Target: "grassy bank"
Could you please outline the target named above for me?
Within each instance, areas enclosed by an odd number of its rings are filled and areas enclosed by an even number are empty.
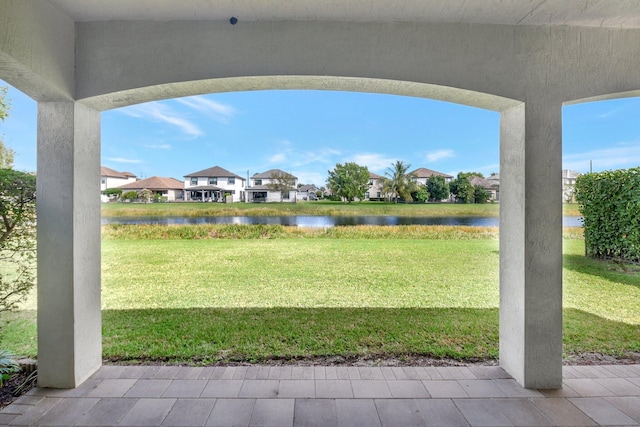
[[[178,238],[156,226],[142,233],[145,239],[121,226],[106,228],[103,234],[103,276],[102,285],[104,356],[114,360],[167,360],[175,362],[204,363],[336,355],[360,355],[399,356],[413,354],[458,358],[497,358],[498,349],[498,240],[484,229],[468,229],[464,237],[440,239],[436,236],[453,234],[442,227],[398,228],[393,233],[407,231],[402,238],[388,238],[389,227],[367,227],[368,231],[348,228],[349,238],[320,235],[271,230],[268,238],[255,231],[223,232],[224,226],[201,226],[202,237],[195,239]],[[614,355],[640,350],[640,273],[622,271],[616,265],[583,258],[584,242],[567,229],[564,250],[564,353],[599,352]],[[35,313],[27,310],[3,318],[2,346],[24,354],[35,354]]]
[[[110,203],[102,205],[102,215],[110,217],[161,216],[186,216],[190,217],[207,216],[269,216],[292,215],[318,215],[341,216],[368,215],[419,216],[443,217],[458,216],[497,217],[499,213],[499,204],[457,204],[441,203],[419,204],[396,204],[385,202],[364,202],[347,204],[338,202],[318,201],[313,202],[256,204],[248,203],[201,203],[197,202],[185,203],[162,203],[150,204]],[[563,208],[564,216],[579,216],[578,205],[574,204],[565,204]]]

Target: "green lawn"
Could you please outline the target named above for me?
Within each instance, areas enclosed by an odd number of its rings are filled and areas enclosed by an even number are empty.
[[[168,216],[250,216],[301,215],[325,215],[342,216],[367,215],[422,216],[442,217],[451,216],[464,216],[495,217],[499,216],[499,204],[460,204],[440,203],[418,204],[397,204],[385,202],[366,202],[345,204],[340,202],[318,201],[316,202],[282,203],[256,204],[248,203],[233,203],[229,204],[213,203],[164,203],[146,204],[116,203],[102,204],[102,215],[111,217],[126,216],[147,216],[151,215]],[[563,212],[564,216],[579,216],[578,204],[563,204]]]
[[[186,240],[167,235],[166,228],[149,226],[142,239],[126,227],[108,227],[103,233],[103,355],[114,360],[156,360],[198,363],[241,360],[260,361],[267,359],[335,355],[363,355],[398,356],[414,354],[459,358],[497,358],[498,349],[498,243],[495,232],[468,230],[452,239],[446,227],[366,228],[343,228],[335,235],[318,231],[309,234],[286,227],[254,227],[268,233],[242,231],[242,239],[234,238],[233,227],[204,226],[196,239]],[[624,272],[614,265],[583,258],[584,242],[567,231],[564,253],[565,354],[591,351],[617,355],[640,350],[640,272]],[[3,316],[2,346],[23,354],[36,354],[33,300],[21,312]]]

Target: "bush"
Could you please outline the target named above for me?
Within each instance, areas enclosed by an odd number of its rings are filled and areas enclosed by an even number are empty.
[[[126,201],[132,201],[137,199],[138,197],[138,193],[135,191],[130,191],[122,194],[121,199],[125,200]]]
[[[612,258],[630,262],[640,262],[640,185],[640,168],[633,169],[601,172],[582,175],[577,178],[576,187],[576,199],[581,205],[579,209],[583,218],[585,241],[587,255],[598,258]]]

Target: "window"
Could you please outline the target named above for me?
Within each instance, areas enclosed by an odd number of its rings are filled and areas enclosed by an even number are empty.
[[[286,191],[282,193],[282,198],[286,200],[288,200],[290,198],[290,194],[289,191]]]
[[[365,199],[369,199],[370,197],[370,193],[368,192],[366,192],[364,197]]]
[[[198,181],[197,177],[192,177],[190,181],[190,184],[193,186],[197,186],[198,182]]]
[[[255,179],[254,181],[254,185],[262,185],[262,179]]]
[[[377,197],[378,199],[381,198],[381,192],[377,192]]]
[[[209,177],[209,185],[217,185],[217,178],[215,177]]]
[[[107,178],[103,177],[101,179],[101,184],[106,184],[106,179]]]
[[[370,179],[369,181],[369,185],[372,186],[373,184],[373,179]]]
[[[228,184],[230,185],[234,185],[235,183],[235,177],[229,177],[228,180]]]

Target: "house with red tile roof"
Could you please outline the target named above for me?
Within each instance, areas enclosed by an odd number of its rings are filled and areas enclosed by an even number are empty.
[[[173,178],[169,178],[155,176],[137,181],[119,187],[124,193],[134,191],[139,193],[144,190],[148,190],[152,192],[152,194],[165,198],[166,201],[180,201],[184,200],[184,184],[183,182]]]

